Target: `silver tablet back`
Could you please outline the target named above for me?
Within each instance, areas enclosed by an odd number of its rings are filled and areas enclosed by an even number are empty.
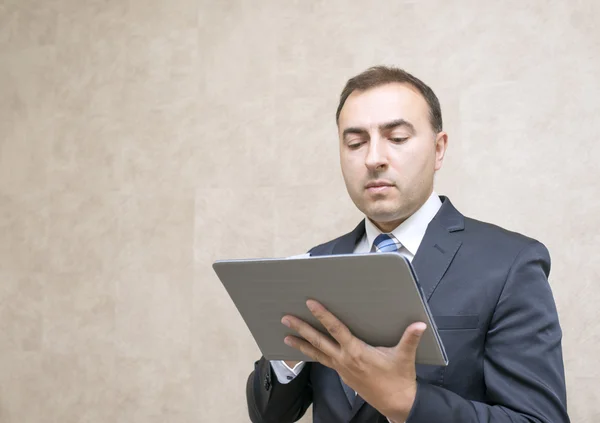
[[[322,332],[327,333],[320,323],[312,315],[305,305],[306,299],[314,299],[320,302],[349,327],[354,335],[371,345],[391,347],[398,343],[405,329],[414,322],[421,321],[426,323],[427,327],[417,351],[417,364],[447,365],[447,358],[433,319],[409,262],[398,253],[379,253],[323,256],[282,259],[223,260],[214,263],[213,267],[251,332],[265,358],[272,360],[311,360],[300,352],[284,344],[285,335],[298,335],[281,324],[281,318],[287,314],[297,316]]]

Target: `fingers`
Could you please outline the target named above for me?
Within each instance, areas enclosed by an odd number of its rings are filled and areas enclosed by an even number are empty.
[[[308,342],[304,340],[294,336],[287,336],[284,340],[285,343],[290,346],[297,349],[307,356],[316,361],[328,367],[332,367],[332,360],[330,356],[329,356],[319,349],[318,349]]]
[[[337,354],[339,350],[339,346],[333,341],[305,322],[293,316],[285,316],[282,320],[283,324],[294,330],[311,345],[317,350],[328,356],[333,356]],[[314,357],[301,350],[305,354],[313,358]],[[295,345],[290,345],[295,347]]]
[[[423,334],[427,327],[425,323],[421,322],[417,322],[410,325],[405,331],[400,341],[396,348],[410,361],[415,362],[417,348],[419,344]]]
[[[348,328],[338,319],[322,305],[318,302],[314,300],[307,300],[307,306],[311,312],[321,323],[336,341],[342,346],[348,346],[354,337]]]
[[[331,360],[337,359],[342,347],[350,345],[350,343],[354,338],[349,329],[321,304],[313,300],[309,300],[306,305],[329,333],[337,342],[335,342],[305,322],[293,316],[286,316],[282,319],[282,323],[287,326],[296,331],[304,340],[294,337],[287,337],[285,340],[288,345],[298,349],[306,355],[323,364],[331,367]]]

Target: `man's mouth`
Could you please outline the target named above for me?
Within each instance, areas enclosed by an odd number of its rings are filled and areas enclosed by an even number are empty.
[[[388,181],[382,180],[375,180],[377,181],[372,181],[366,184],[365,187],[368,192],[373,193],[380,193],[385,191],[389,189],[394,186],[394,184]]]

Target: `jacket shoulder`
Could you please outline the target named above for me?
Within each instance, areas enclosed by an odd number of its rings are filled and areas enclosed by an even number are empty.
[[[497,225],[465,217],[465,237],[469,244],[476,248],[488,249],[491,251],[499,253],[503,252],[509,255],[516,255],[525,248],[534,246],[542,252],[544,256],[549,256],[546,246],[538,240],[517,232],[506,229]]]

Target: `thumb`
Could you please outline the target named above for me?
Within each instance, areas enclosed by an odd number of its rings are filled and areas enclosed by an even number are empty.
[[[416,358],[416,354],[417,348],[419,344],[423,334],[427,328],[426,324],[422,322],[417,322],[410,325],[405,331],[403,335],[396,348],[406,359],[414,363]]]

